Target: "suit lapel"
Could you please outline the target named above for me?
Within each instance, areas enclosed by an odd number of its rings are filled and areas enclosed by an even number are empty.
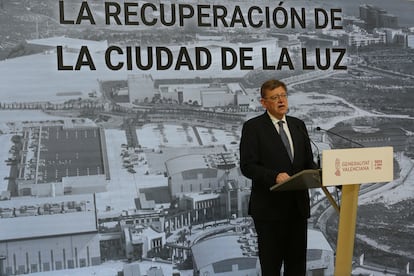
[[[271,134],[273,135],[275,140],[273,141],[280,141],[282,144],[282,141],[279,134],[278,133],[271,119],[267,113],[266,111],[262,116],[263,118],[263,124],[265,125],[265,129],[268,130],[269,134]]]
[[[266,111],[262,116],[262,120],[266,130],[268,130],[269,135],[273,135],[273,139],[272,140],[276,143],[274,144],[279,144],[283,145],[283,149],[284,149],[287,155],[288,155],[288,153],[278,132],[271,119],[269,115],[268,115]],[[297,138],[297,130],[294,123],[290,120],[288,116],[286,116],[286,120],[288,125],[291,136],[293,142],[294,152],[298,152],[296,150],[295,144],[296,145],[294,137],[296,136]],[[292,162],[293,163],[295,159],[295,154]],[[292,133],[292,129],[296,130],[294,131],[296,132]]]

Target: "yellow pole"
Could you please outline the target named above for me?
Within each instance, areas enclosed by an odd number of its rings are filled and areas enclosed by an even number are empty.
[[[350,185],[343,185],[342,188],[341,204],[340,208],[339,225],[338,230],[336,254],[335,271],[335,276],[347,276],[351,275],[352,269],[352,262],[354,245],[356,224],[356,220],[358,204],[358,196],[360,184],[354,184]]]

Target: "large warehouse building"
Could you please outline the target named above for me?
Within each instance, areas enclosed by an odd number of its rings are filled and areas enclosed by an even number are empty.
[[[6,275],[24,274],[31,273],[83,267],[101,264],[98,229],[97,231],[95,203],[93,195],[75,195],[50,198],[29,198],[19,198],[0,202],[0,256],[4,256],[3,265]]]

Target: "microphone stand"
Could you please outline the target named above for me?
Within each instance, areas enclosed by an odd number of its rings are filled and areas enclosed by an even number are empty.
[[[305,137],[316,147],[317,153],[317,164],[318,168],[317,169],[319,172],[319,177],[322,181],[322,172],[321,163],[320,152],[319,148],[315,142],[311,139],[310,138],[307,132],[302,129],[298,127],[297,127],[300,132],[302,132]],[[338,201],[337,203],[330,193],[327,188],[322,185],[321,187],[320,187],[325,194],[327,198],[331,204],[338,214],[339,214],[340,210]]]
[[[341,138],[342,139],[347,141],[353,144],[357,145],[362,148],[366,147],[365,146],[361,144],[346,137],[336,133],[329,130],[323,129],[318,126],[317,128],[316,126],[316,130],[319,131],[325,131],[325,132]]]
[[[315,142],[309,137],[308,133],[304,131],[304,130],[299,127],[296,128],[312,143],[315,147],[317,151],[317,169],[321,169],[321,165],[320,152],[319,148]]]

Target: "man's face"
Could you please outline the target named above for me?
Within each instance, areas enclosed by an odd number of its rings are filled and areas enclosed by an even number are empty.
[[[281,86],[276,88],[272,90],[266,90],[265,93],[265,97],[260,100],[263,107],[271,114],[278,119],[282,119],[284,115],[288,112],[288,102],[286,90]]]

